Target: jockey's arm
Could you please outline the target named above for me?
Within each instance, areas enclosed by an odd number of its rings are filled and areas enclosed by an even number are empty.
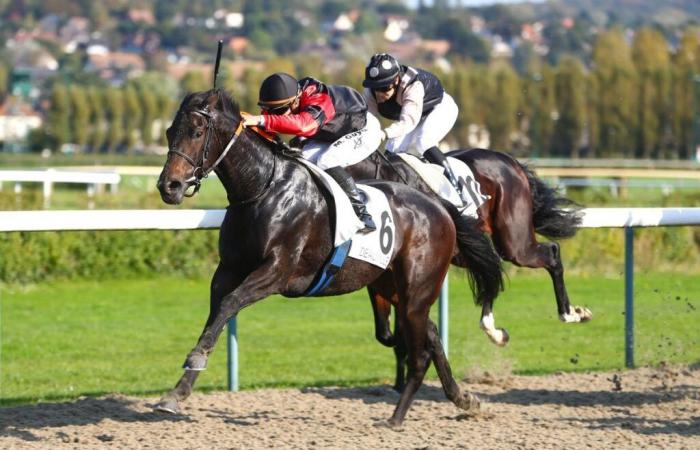
[[[403,93],[403,98],[402,107],[399,119],[385,129],[386,136],[390,139],[407,134],[414,130],[420,121],[422,114],[424,93],[425,93],[422,82],[416,81],[407,87]]]
[[[320,128],[334,117],[335,111],[332,100],[328,94],[317,93],[304,97],[302,101],[299,112],[285,115],[274,115],[263,112],[265,128],[269,131],[284,134],[288,134],[297,136],[310,137],[316,134]]]
[[[369,112],[379,119],[382,118],[378,110],[378,106],[376,100],[376,99],[369,88],[363,88],[363,95],[367,104]]]

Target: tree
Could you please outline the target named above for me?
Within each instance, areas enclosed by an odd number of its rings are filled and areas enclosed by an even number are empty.
[[[491,71],[490,77],[491,81],[490,91],[492,99],[491,106],[488,111],[487,120],[486,124],[491,137],[491,147],[495,149],[508,151],[512,148],[512,136],[516,129],[520,90],[519,80],[513,69],[508,66],[504,66]]]
[[[637,84],[635,67],[632,61],[630,49],[624,39],[622,31],[618,29],[614,29],[599,34],[595,44],[593,54],[594,70],[593,75],[596,79],[598,104],[597,109],[599,124],[599,145],[600,157],[620,156],[629,158],[634,156],[635,151],[636,103]]]
[[[141,138],[145,147],[152,145],[154,140],[154,123],[158,115],[158,100],[155,94],[151,90],[140,88],[139,91],[139,95],[141,102],[141,106],[143,113],[141,119],[140,130]]]
[[[123,91],[116,88],[109,88],[106,93],[106,97],[108,116],[108,121],[109,125],[107,135],[107,147],[110,154],[115,152],[123,145],[124,133],[124,104]]]
[[[209,88],[210,84],[205,78],[204,74],[200,71],[190,71],[181,79],[180,84],[182,91],[186,93],[191,93],[203,91],[207,90]]]
[[[91,109],[86,90],[80,86],[74,85],[70,87],[70,98],[72,114],[70,124],[71,122],[73,141],[78,147],[80,152],[84,151],[88,143],[90,124]]]
[[[555,90],[555,73],[551,66],[543,65],[540,71],[527,73],[521,83],[523,93],[519,109],[526,120],[530,143],[530,153],[533,158],[549,156],[554,128],[554,118],[556,113]]]
[[[3,63],[0,63],[0,99],[4,99],[9,91],[9,71],[7,65]]]
[[[686,159],[692,157],[695,151],[694,146],[695,142],[693,122],[700,114],[698,107],[698,95],[700,95],[700,84],[696,77],[700,72],[700,40],[693,31],[689,30],[682,36],[678,50],[673,58],[672,79],[672,112],[673,116],[672,125],[676,155],[680,158]]]
[[[585,100],[586,116],[586,120],[584,124],[584,140],[585,156],[589,157],[593,157],[597,156],[600,142],[600,119],[598,113],[598,106],[599,100],[598,96],[600,91],[597,78],[593,76],[588,76],[585,83],[586,101]]]
[[[260,71],[253,69],[246,69],[243,74],[242,78],[234,95],[236,96],[242,109],[249,111],[255,111],[259,109],[258,105],[257,105],[260,86],[266,74]]]
[[[132,153],[137,144],[139,131],[141,128],[142,116],[141,103],[136,90],[130,83],[123,88],[124,116],[124,135],[127,152]]]
[[[658,157],[662,148],[662,138],[666,129],[670,127],[669,106],[667,102],[670,86],[669,57],[666,41],[663,35],[657,31],[650,28],[643,28],[638,31],[633,42],[632,49],[633,60],[638,72],[638,84],[637,155],[645,158]]]
[[[453,69],[449,74],[445,74],[440,77],[443,83],[445,90],[452,95],[459,108],[459,113],[455,124],[451,132],[452,137],[455,139],[459,147],[469,147],[470,143],[469,138],[470,128],[473,124],[478,123],[475,107],[477,101],[474,95],[472,83],[473,71],[469,65],[463,62],[454,62]]]
[[[54,150],[58,150],[61,145],[70,142],[70,116],[71,112],[70,105],[70,100],[67,87],[60,83],[55,83],[51,93],[50,105],[47,117],[47,122],[48,134],[53,137]]]
[[[577,157],[581,142],[585,123],[585,80],[584,67],[580,61],[571,57],[563,57],[556,70],[555,81],[556,105],[558,118],[554,126],[554,134],[552,142],[552,151],[555,156],[568,157]]]
[[[171,96],[162,94],[158,96],[159,111],[159,115],[161,126],[158,134],[159,136],[158,143],[163,146],[167,145],[167,140],[165,131],[171,122],[176,110],[177,105]]]
[[[90,133],[88,142],[92,152],[100,152],[105,142],[107,126],[106,119],[106,113],[105,109],[106,101],[105,94],[103,89],[95,86],[93,86],[88,89],[88,98],[91,105],[90,128]]]

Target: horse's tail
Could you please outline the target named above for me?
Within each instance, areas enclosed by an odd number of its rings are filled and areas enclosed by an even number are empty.
[[[553,240],[573,237],[577,232],[582,220],[581,206],[573,201],[558,194],[542,180],[536,176],[533,170],[519,162],[521,167],[527,176],[533,200],[533,220],[535,229],[537,233]]]
[[[475,303],[481,306],[486,299],[495,299],[503,288],[503,270],[500,258],[493,246],[491,241],[487,234],[480,231],[477,219],[463,216],[453,204],[445,200],[441,200],[443,205],[448,211],[454,221],[457,233],[457,243],[460,253],[459,257],[467,268],[469,283],[474,296]]]

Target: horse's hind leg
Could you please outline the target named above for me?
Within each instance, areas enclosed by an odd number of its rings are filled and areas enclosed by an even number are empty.
[[[419,308],[400,304],[398,313],[405,335],[406,344],[408,349],[408,379],[393,414],[389,420],[390,426],[396,426],[402,423],[415,395],[423,380],[430,363],[430,354],[427,349],[426,342],[426,328],[430,303]]]
[[[396,304],[398,301],[398,297],[392,273],[387,271],[368,287],[368,291],[373,309],[375,325],[375,336],[378,341],[384,345],[389,347],[393,347],[396,360],[396,373],[395,382],[393,389],[399,392],[403,391],[405,384],[405,371],[407,350],[404,338],[401,332],[400,321],[398,317],[396,308],[394,321],[395,325],[395,330],[393,336],[390,330],[389,317],[392,307],[392,303]]]
[[[387,271],[370,285],[368,285],[368,291],[373,311],[375,330],[375,338],[383,345],[389,347],[393,347],[396,341],[390,330],[389,318],[392,302],[396,304],[396,288],[391,273]]]
[[[522,267],[537,268],[545,268],[552,279],[559,317],[563,322],[583,322],[593,318],[589,309],[580,307],[571,307],[564,280],[564,268],[561,260],[560,245],[555,242],[549,242],[539,243],[535,238],[534,232],[530,232],[528,239],[517,239],[513,236],[502,244],[504,258],[514,264]]]
[[[559,244],[555,242],[537,242],[534,230],[532,206],[531,201],[511,202],[502,201],[499,205],[496,214],[496,219],[492,225],[492,235],[495,246],[503,258],[520,267],[537,268],[545,268],[549,273],[553,283],[559,316],[562,321],[584,321],[591,318],[590,311],[580,308],[571,308],[564,281],[564,270],[559,249]],[[490,306],[485,301],[482,313],[481,325],[483,329],[493,331],[498,330],[495,326],[493,315]]]
[[[493,313],[493,299],[487,299],[483,301],[480,323],[480,327],[487,335],[491,341],[493,343],[501,347],[506,345],[509,341],[510,337],[506,329],[502,328],[497,328],[495,325],[495,319]]]
[[[549,255],[548,263],[545,267],[552,279],[556,296],[559,316],[560,320],[567,323],[584,322],[592,319],[592,313],[588,308],[576,306],[571,306],[569,300],[564,281],[564,269],[562,264],[559,244],[555,242],[550,242],[539,245],[548,247]]]
[[[405,336],[401,326],[401,322],[398,317],[398,310],[395,309],[395,328],[394,332],[395,340],[394,352],[396,361],[396,372],[395,381],[393,389],[401,394],[404,391],[406,383],[406,363],[408,354]]]
[[[429,320],[427,329],[428,343],[428,348],[440,379],[446,396],[458,407],[467,411],[479,409],[480,404],[479,399],[474,395],[468,392],[462,392],[452,375],[451,369],[440,340],[437,328],[433,322]]]

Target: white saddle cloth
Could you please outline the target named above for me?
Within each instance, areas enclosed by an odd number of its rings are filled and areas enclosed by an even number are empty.
[[[447,158],[456,177],[466,186],[466,190],[470,201],[466,203],[463,202],[461,197],[452,184],[444,175],[444,168],[438,165],[424,162],[415,156],[405,153],[397,154],[408,164],[411,166],[436,194],[443,198],[462,210],[462,214],[474,218],[478,218],[478,208],[491,197],[482,193],[480,185],[476,180],[469,166],[460,160],[450,157]]]
[[[312,163],[303,159],[298,159],[320,179],[333,197],[335,205],[328,205],[335,208],[336,222],[335,226],[334,245],[336,247],[349,240],[353,240],[348,256],[357,259],[373,264],[383,269],[387,267],[392,257],[395,244],[395,221],[386,196],[382,191],[366,185],[358,184],[358,189],[364,194],[367,209],[377,226],[377,230],[363,234],[356,233],[365,226],[357,216],[347,195],[334,179],[324,171]]]

